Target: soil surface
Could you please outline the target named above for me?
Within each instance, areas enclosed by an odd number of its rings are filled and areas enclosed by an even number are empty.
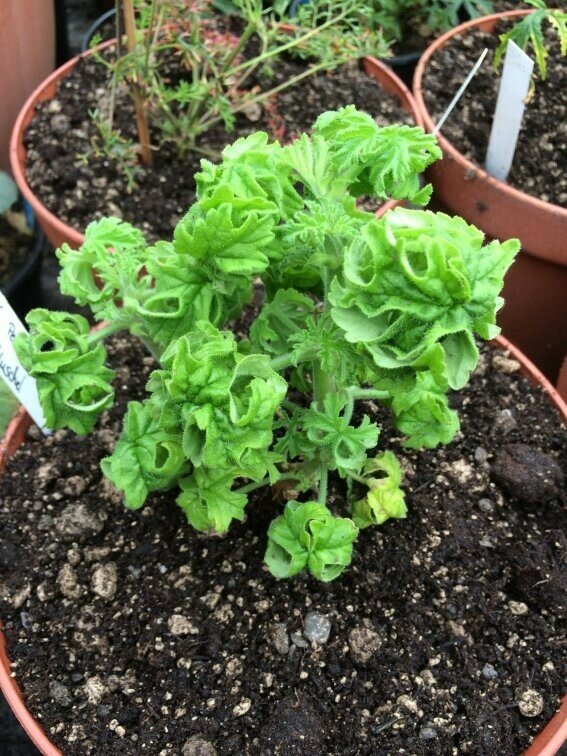
[[[425,101],[434,122],[442,115],[457,90],[485,47],[490,51],[484,63],[443,128],[443,134],[464,155],[479,165],[484,165],[501,74],[495,71],[492,62],[498,40],[498,36],[477,31],[454,39],[432,58],[426,69],[423,84]],[[547,44],[549,52],[547,80],[536,78],[534,95],[527,105],[513,165],[508,181],[512,186],[545,200],[567,208],[567,58],[561,56],[557,34],[547,33]],[[501,30],[507,30],[511,24],[503,24]]]
[[[108,104],[106,68],[91,59],[83,57],[68,77],[61,81],[55,98],[40,104],[25,134],[28,181],[46,207],[65,222],[77,229],[84,229],[90,221],[108,215],[122,217],[139,227],[150,241],[171,238],[173,229],[195,198],[194,175],[200,168],[200,156],[189,156],[182,163],[171,145],[154,152],[154,167],[141,169],[137,188],[129,194],[124,176],[117,171],[115,163],[92,154],[92,141],[99,132],[87,114],[97,109],[103,113]],[[221,126],[211,128],[202,145],[217,152],[240,137],[261,129],[282,140],[287,140],[310,127],[321,112],[351,104],[369,112],[382,124],[411,122],[411,118],[357,63],[347,65],[333,73],[318,75],[291,88],[264,107],[253,109],[248,116],[238,113],[234,131],[228,135]],[[127,92],[119,94],[115,123],[123,136],[135,139],[133,105]],[[305,65],[282,59],[275,66],[276,81],[258,80],[265,90],[303,70]]]
[[[285,504],[267,490],[252,495],[246,520],[223,538],[207,538],[192,531],[174,502],[175,492],[155,495],[140,512],[126,511],[119,495],[100,477],[99,460],[113,448],[127,397],[140,399],[152,359],[142,357],[139,343],[116,338],[110,345],[111,360],[118,370],[116,405],[87,440],[61,431],[44,440],[34,426],[2,477],[0,511],[0,609],[15,674],[30,709],[66,756],[93,754],[235,755],[459,754],[517,756],[552,715],[565,691],[565,521],[567,430],[541,390],[533,390],[519,374],[518,363],[487,347],[469,387],[451,398],[462,420],[462,431],[451,446],[419,452],[404,450],[381,411],[370,402],[363,408],[383,425],[379,447],[393,449],[403,461],[409,517],[361,532],[352,564],[338,581],[324,585],[304,575],[290,581],[276,581],[263,567],[267,525]],[[341,482],[333,481],[329,504],[337,514],[345,511]]]

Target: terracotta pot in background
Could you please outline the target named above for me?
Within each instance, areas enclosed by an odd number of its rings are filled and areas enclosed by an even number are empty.
[[[32,206],[38,220],[48,239],[55,248],[65,242],[75,249],[81,245],[84,238],[80,230],[68,225],[47,209],[28,184],[26,178],[26,152],[23,140],[25,130],[33,117],[36,105],[40,102],[52,99],[56,94],[58,82],[70,73],[81,56],[76,56],[45,79],[29,97],[21,109],[13,129],[10,147],[10,156],[13,175],[20,190]],[[369,57],[364,60],[366,72],[377,80],[388,94],[397,97],[402,108],[411,114],[417,124],[422,125],[418,109],[409,90],[386,65],[374,58]],[[98,52],[115,42],[111,40],[97,47]],[[82,55],[91,55],[90,51]]]
[[[503,295],[506,300],[506,306],[500,319],[504,334],[511,338],[554,382],[567,346],[567,209],[536,198],[488,175],[484,170],[464,157],[441,133],[438,138],[445,158],[428,169],[428,178],[433,183],[436,200],[452,214],[458,214],[487,233],[491,237],[503,240],[517,236],[522,241],[522,252],[507,276]],[[414,94],[427,131],[432,132],[435,125],[424,100],[424,77],[429,61],[454,37],[479,29],[486,32],[498,33],[498,25],[505,19],[518,19],[532,11],[511,11],[468,22],[441,36],[426,50],[417,67],[414,82]]]
[[[10,133],[19,110],[31,91],[52,71],[55,64],[55,27],[53,3],[48,0],[0,0],[0,69],[2,76],[2,88],[0,114],[0,170],[7,171],[9,167],[9,145]]]
[[[39,724],[26,707],[16,680],[12,677],[10,661],[7,655],[3,633],[0,631],[0,687],[13,711],[32,741],[45,756],[63,756],[60,750],[51,743]],[[567,739],[567,696],[565,696],[558,711],[525,752],[523,756],[554,756]],[[557,407],[565,423],[567,423],[567,405],[542,373],[515,347],[503,337],[498,337],[494,343],[501,349],[506,351],[520,363],[523,375],[535,386],[541,386],[547,393],[551,402]],[[0,474],[3,470],[9,458],[24,441],[26,433],[31,423],[30,418],[22,408],[9,426],[5,436],[0,442]]]
[[[561,367],[559,374],[557,385],[557,389],[562,399],[567,402],[567,353]]]

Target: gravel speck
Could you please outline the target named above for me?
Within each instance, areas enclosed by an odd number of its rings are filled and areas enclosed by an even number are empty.
[[[290,647],[290,642],[285,623],[273,623],[270,628],[270,638],[273,646],[275,647],[276,651],[282,655],[286,655],[289,651]]]
[[[328,641],[331,629],[331,623],[327,616],[314,612],[309,612],[305,618],[304,635],[312,642],[320,644],[324,644]]]
[[[182,748],[182,756],[217,756],[217,751],[213,744],[200,735],[194,735],[185,742]]]
[[[491,665],[487,663],[482,669],[482,676],[487,680],[493,680],[499,677],[497,670]]]
[[[429,741],[433,740],[437,738],[437,732],[434,727],[427,726],[423,726],[419,732],[419,736],[420,740],[425,741]]]
[[[368,662],[381,646],[382,640],[378,633],[369,626],[360,626],[351,630],[349,634],[349,639],[350,653],[355,660],[364,664]]]
[[[114,562],[95,565],[91,577],[91,586],[94,593],[106,600],[112,600],[115,595],[117,584],[117,568]]]
[[[519,708],[522,715],[528,717],[535,717],[542,713],[544,702],[542,695],[534,689],[527,689],[521,696],[519,702]]]
[[[56,680],[54,680],[49,683],[49,690],[50,694],[55,701],[62,706],[70,706],[72,702],[72,697],[68,687]]]

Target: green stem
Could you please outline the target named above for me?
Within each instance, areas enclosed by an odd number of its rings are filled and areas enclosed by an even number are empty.
[[[279,85],[266,92],[260,94],[252,99],[248,99],[244,102],[232,109],[231,113],[237,113],[253,104],[260,103],[281,91],[298,83],[305,78],[314,74],[321,70],[328,69],[329,67],[328,63],[322,63],[311,67],[302,73],[285,81]],[[221,120],[221,116],[214,116],[208,120],[200,121],[200,128],[202,132]],[[208,113],[205,113],[204,118],[208,118]]]
[[[241,36],[237,44],[229,56],[220,70],[220,73],[223,75],[227,72],[234,61],[239,54],[244,48],[251,36],[256,31],[257,25],[254,21],[250,21]]]
[[[88,345],[93,346],[104,340],[107,337],[127,328],[127,326],[123,323],[108,323],[103,326],[95,330],[91,331],[87,337]]]
[[[325,397],[330,394],[334,394],[336,390],[335,381],[331,375],[322,370],[319,360],[313,360],[313,399],[317,404],[320,411],[323,411],[323,402]]]
[[[153,38],[153,34],[152,34],[155,18],[157,7],[157,0],[151,0],[150,19],[146,37],[145,46],[144,73],[146,80],[148,79],[149,63]]]
[[[270,366],[273,370],[277,372],[282,370],[293,365],[294,364],[293,357],[292,353],[288,353],[274,358],[271,361]]]
[[[231,69],[224,72],[227,76],[232,76],[239,71],[244,69],[248,66],[255,66],[292,48],[300,45],[312,37],[320,33],[330,26],[336,24],[349,14],[344,10],[341,14],[318,27],[313,28],[298,38],[291,38],[289,42],[279,46],[260,55],[253,59],[246,61]]]
[[[326,464],[322,462],[320,465],[320,478],[318,498],[318,503],[325,505],[327,500],[328,480],[328,468]]]
[[[235,490],[236,493],[242,493],[246,494],[272,483],[269,477],[266,477],[261,480],[257,482],[253,482],[243,486]],[[290,473],[282,473],[279,478],[277,482],[284,480],[299,480],[300,476],[296,473]]]
[[[153,340],[146,336],[137,335],[155,360],[159,363],[163,352],[163,349]]]
[[[348,477],[368,487],[368,481],[366,480],[361,476],[353,472],[347,470],[346,473]]]
[[[354,399],[351,391],[347,390],[347,403],[344,410],[343,417],[344,421],[349,424],[352,418],[353,413],[354,409]]]
[[[371,400],[375,399],[380,400],[386,399],[390,397],[390,393],[387,391],[383,391],[372,389],[364,389],[356,387],[350,387],[349,392],[352,396],[353,400]]]

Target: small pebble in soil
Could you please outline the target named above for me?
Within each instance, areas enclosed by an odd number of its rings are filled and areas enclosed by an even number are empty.
[[[534,689],[529,689],[521,694],[519,701],[519,708],[522,715],[526,717],[535,717],[542,713],[544,702],[542,695]]]
[[[94,676],[87,679],[84,686],[85,693],[89,702],[94,705],[98,705],[107,691],[107,688],[99,676]]]
[[[232,712],[234,716],[238,717],[242,716],[247,713],[251,709],[252,703],[250,698],[242,698],[240,702],[233,708]]]
[[[87,504],[79,503],[71,503],[64,508],[60,515],[56,518],[55,527],[57,533],[61,540],[65,542],[82,541],[91,538],[101,532],[104,526],[104,519],[102,514],[90,508]]]
[[[517,427],[517,421],[512,410],[508,409],[503,409],[496,414],[494,422],[494,426],[496,430],[507,435],[509,433]]]
[[[490,499],[484,498],[483,498],[479,500],[478,505],[481,510],[485,513],[489,513],[493,511],[494,510],[494,506]]]
[[[65,707],[71,705],[72,701],[72,697],[67,686],[56,680],[54,680],[49,683],[49,691],[52,698],[60,705]]]
[[[419,736],[420,740],[425,741],[430,741],[435,739],[438,737],[436,729],[430,726],[423,726],[419,732]]]
[[[378,650],[382,644],[382,640],[378,633],[370,627],[366,625],[352,629],[349,634],[349,640],[350,652],[353,658],[357,661],[366,664]]]
[[[292,644],[298,648],[308,648],[309,644],[305,639],[300,633],[291,633],[290,637]]]
[[[482,670],[482,676],[487,680],[493,680],[498,678],[498,673],[496,669],[492,665],[487,663],[484,666]]]
[[[185,742],[182,749],[182,756],[217,756],[217,751],[213,744],[200,735],[194,735]]]
[[[488,456],[488,452],[484,448],[479,446],[475,449],[474,454],[475,461],[480,464],[486,463]]]
[[[314,612],[308,612],[305,618],[304,633],[307,638],[314,643],[323,644],[327,643],[330,635],[331,627],[331,623],[327,616]]]
[[[167,625],[171,634],[175,636],[194,635],[198,634],[198,630],[189,619],[179,614],[173,614],[168,620]]]
[[[282,655],[286,655],[290,649],[290,642],[285,623],[273,623],[270,628],[270,638],[273,646],[275,647],[276,651]]]
[[[114,562],[95,565],[91,576],[91,587],[93,592],[102,598],[109,601],[113,599],[115,595],[117,584],[117,568]]]
[[[512,600],[508,602],[508,606],[512,614],[519,616],[527,614],[529,610],[527,605],[523,602],[515,601]]]
[[[57,578],[57,584],[61,592],[66,598],[73,599],[79,598],[83,592],[83,588],[80,584],[76,573],[70,564],[64,564],[59,571]]]
[[[512,374],[516,372],[520,369],[520,363],[517,361],[506,356],[502,354],[495,354],[492,358],[492,365],[498,370],[503,373],[508,374]]]

